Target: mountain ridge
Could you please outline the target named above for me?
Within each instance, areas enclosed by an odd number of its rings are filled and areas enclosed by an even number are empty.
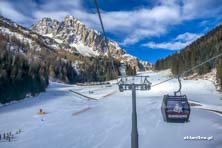
[[[32,31],[51,38],[57,41],[62,45],[65,50],[67,46],[69,51],[78,53],[84,56],[107,56],[108,54],[108,48],[110,52],[112,57],[122,61],[122,63],[129,63],[132,67],[136,66],[137,70],[141,70],[140,68],[143,64],[144,68],[142,69],[147,69],[151,68],[151,64],[145,63],[137,58],[137,57],[130,55],[115,42],[111,40],[107,39],[106,39],[97,31],[93,29],[88,28],[85,24],[81,22],[73,16],[67,16],[61,21],[49,18],[44,18],[39,21],[34,25],[31,28]],[[106,45],[108,46],[107,48]]]

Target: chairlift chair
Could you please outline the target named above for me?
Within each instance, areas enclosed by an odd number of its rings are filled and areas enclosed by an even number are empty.
[[[164,95],[163,101],[162,103],[161,110],[164,121],[169,122],[187,122],[189,121],[190,111],[190,106],[187,99],[186,95],[175,96],[171,95],[173,96],[168,95]]]
[[[181,83],[179,77],[178,78],[178,82],[179,80],[180,87],[178,91],[174,92],[174,95],[164,95],[161,107],[161,110],[164,121],[169,122],[187,122],[189,121],[190,113],[190,106],[188,102],[187,96],[185,95],[177,95],[177,93],[179,93],[181,89]]]

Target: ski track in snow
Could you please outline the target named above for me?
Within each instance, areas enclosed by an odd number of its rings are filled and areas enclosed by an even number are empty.
[[[118,88],[114,84],[112,87],[98,86],[88,87],[90,86],[81,86],[61,84],[61,83],[50,82],[46,92],[42,93],[36,97],[25,99],[16,103],[0,107],[0,134],[10,131],[14,133],[19,129],[23,130],[20,134],[15,135],[15,139],[11,142],[0,141],[0,148],[38,148],[42,147],[53,148],[129,148],[131,143],[130,139],[131,131],[131,91],[119,92],[113,94],[102,99],[100,99]],[[139,146],[142,148],[150,147],[155,148],[165,147],[178,148],[209,148],[213,147],[218,148],[222,148],[222,118],[215,113],[196,108],[192,108],[190,118],[190,122],[186,123],[167,123],[163,121],[160,109],[163,95],[166,94],[173,94],[173,91],[177,90],[178,86],[177,80],[173,80],[155,87],[148,91],[137,91],[137,108],[138,122]],[[187,94],[189,100],[201,103],[208,107],[221,109],[222,103],[221,94],[216,91],[212,83],[204,80],[182,80],[182,93]],[[150,75],[149,80],[154,84],[169,78],[169,71],[155,72],[143,73],[140,75]],[[214,140],[209,141],[197,140],[184,140],[184,136],[213,136]],[[72,93],[68,90],[74,90],[85,95],[98,98],[98,101],[90,100],[84,100],[79,96]],[[85,109],[90,107],[90,109],[75,116],[71,114]],[[46,114],[44,115],[38,115],[37,113],[41,107]],[[89,91],[94,91],[94,94],[89,94]]]

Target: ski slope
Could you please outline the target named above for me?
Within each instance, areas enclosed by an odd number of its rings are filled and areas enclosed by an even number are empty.
[[[15,134],[15,138],[10,142],[0,141],[0,148],[38,148],[42,147],[51,148],[130,148],[131,122],[131,91],[126,91],[121,93],[117,91],[117,85],[105,86],[84,86],[68,85],[51,82],[46,92],[42,93],[38,96],[26,99],[16,103],[0,107],[0,133],[9,132],[15,133],[20,128],[22,132],[19,134]],[[157,86],[148,91],[137,91],[137,107],[138,121],[139,143],[139,148],[159,148],[163,147],[178,148],[222,148],[222,116],[212,112],[198,108],[192,108],[190,118],[190,122],[186,123],[167,123],[163,121],[160,109],[163,95],[168,93],[171,94],[178,88],[177,80],[173,80]],[[221,109],[222,104],[221,95],[215,89],[213,83],[203,80],[182,80],[182,92],[187,94],[188,98],[193,101],[201,103],[208,107]],[[142,73],[142,75],[150,75],[149,80],[154,84],[169,78],[169,71],[155,72]],[[213,140],[183,140],[187,136],[200,136],[213,137]],[[96,98],[96,100],[87,99],[70,91],[71,90],[75,91],[87,96]],[[44,115],[38,115],[37,113],[41,107],[46,114]],[[88,92],[93,90],[93,94]],[[134,80],[137,82],[140,80]]]

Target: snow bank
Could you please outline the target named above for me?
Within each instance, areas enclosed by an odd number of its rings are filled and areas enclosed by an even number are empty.
[[[198,102],[189,100],[191,101],[188,101],[192,104],[195,104],[191,107],[194,108],[195,108],[207,110],[211,111],[219,115],[220,116],[222,116],[222,106],[218,106],[205,104]]]

